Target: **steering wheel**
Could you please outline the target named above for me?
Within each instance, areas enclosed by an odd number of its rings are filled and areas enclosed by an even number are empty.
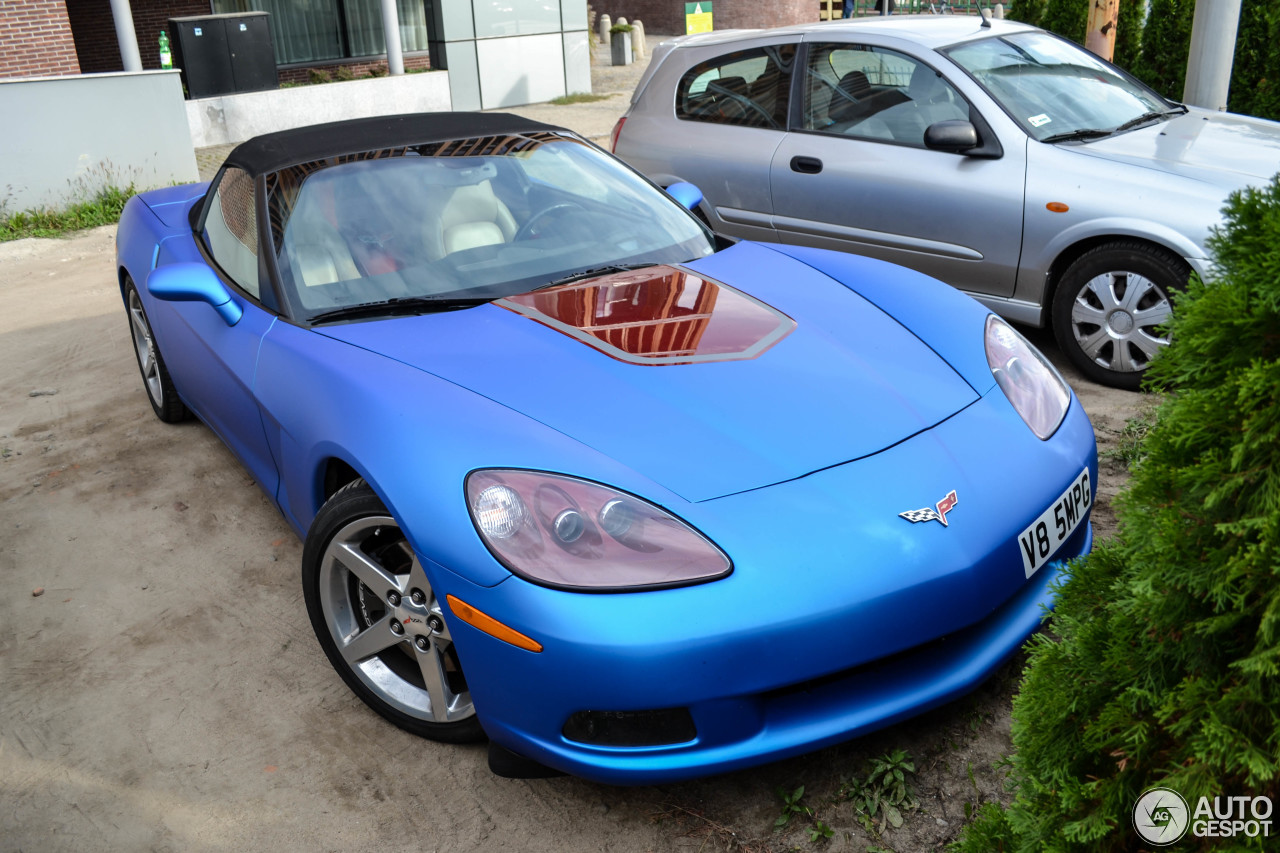
[[[778,122],[759,104],[750,98],[711,81],[706,88],[710,91],[726,96],[749,111],[757,114],[767,122],[768,126],[774,129],[780,129]]]
[[[512,239],[512,243],[528,239],[534,236],[535,226],[542,220],[559,211],[568,210],[576,210],[585,213],[585,209],[578,204],[571,202],[557,202],[549,205],[532,214],[516,232]]]

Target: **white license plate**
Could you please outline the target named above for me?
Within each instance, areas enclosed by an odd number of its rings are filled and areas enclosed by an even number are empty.
[[[1072,484],[1041,516],[1019,535],[1019,544],[1026,575],[1028,579],[1053,556],[1061,545],[1081,524],[1091,505],[1089,471],[1086,467]]]

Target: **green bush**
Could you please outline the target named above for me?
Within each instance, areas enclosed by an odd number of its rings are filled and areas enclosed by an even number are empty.
[[[1039,26],[1080,43],[1084,40],[1090,3],[1073,0],[1046,0]]]
[[[1280,6],[1270,3],[1245,3],[1242,7],[1230,89],[1229,108],[1235,112],[1280,120]]]
[[[1053,31],[1083,45],[1087,24],[1088,5],[1070,0],[1013,0],[1007,17]],[[1116,39],[1113,62],[1126,69],[1131,69],[1139,57],[1144,19],[1144,0],[1120,0]]]
[[[1006,17],[1015,20],[1036,26],[1040,26],[1044,10],[1045,0],[1011,0],[1006,9]]]
[[[1141,53],[1132,71],[1144,82],[1166,97],[1178,101],[1182,100],[1195,4],[1195,0],[1152,0],[1150,14],[1142,36]]]
[[[1157,389],[1164,392],[1127,490],[1117,501],[1119,534],[1079,562],[1062,585],[1049,626],[1061,639],[1038,635],[1031,641],[1028,667],[1014,705],[1013,805],[986,809],[955,846],[957,851],[1105,851],[1138,849],[1140,840],[1129,824],[1135,801],[1146,788],[1165,785],[1183,794],[1193,811],[1199,796],[1267,796],[1280,799],[1280,201],[1280,175],[1265,187],[1231,195],[1224,225],[1209,241],[1217,264],[1212,283],[1193,281],[1177,301],[1171,344],[1150,369]],[[1274,840],[1257,837],[1215,842],[1231,849],[1263,850]],[[1215,841],[1188,838],[1183,842],[1208,848]]]

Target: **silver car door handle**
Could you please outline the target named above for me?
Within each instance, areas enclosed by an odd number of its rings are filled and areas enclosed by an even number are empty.
[[[794,156],[790,162],[790,167],[793,171],[805,174],[817,174],[821,172],[823,168],[823,164],[821,160],[817,158],[805,156]]]

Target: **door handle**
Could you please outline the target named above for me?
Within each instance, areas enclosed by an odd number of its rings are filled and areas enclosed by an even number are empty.
[[[817,158],[805,156],[794,156],[790,162],[790,168],[796,172],[806,174],[817,174],[821,172],[823,168],[823,164],[821,160]]]

